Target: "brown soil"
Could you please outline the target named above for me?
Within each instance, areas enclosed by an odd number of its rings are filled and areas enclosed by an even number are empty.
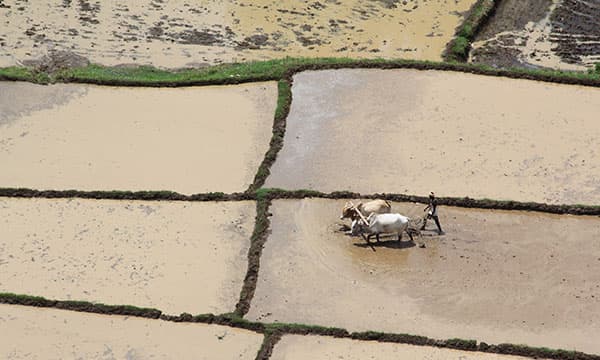
[[[272,132],[273,116],[277,99],[277,84],[273,82],[228,86],[217,86],[169,89],[139,88],[124,88],[66,84],[45,86],[22,83],[3,82],[0,86],[0,106],[4,107],[0,115],[0,163],[11,171],[0,172],[0,186],[63,190],[67,189],[90,190],[169,190],[187,194],[216,191],[223,192],[242,192],[251,184],[268,148]]]
[[[47,54],[38,59],[24,60],[23,64],[36,70],[37,71],[51,73],[64,69],[88,66],[90,63],[86,58],[71,51],[50,50]]]
[[[471,55],[471,61],[503,67],[517,66],[557,68],[571,70],[580,70],[593,67],[595,62],[600,62],[600,27],[598,21],[600,17],[600,3],[581,0],[502,0],[496,13],[476,38]]]
[[[353,331],[371,330],[415,334],[441,339],[452,338],[475,339],[489,343],[525,343],[531,346],[572,349],[595,353],[600,352],[597,340],[600,333],[600,273],[596,270],[600,263],[600,245],[595,240],[600,234],[598,217],[571,216],[511,211],[496,211],[440,207],[440,218],[447,236],[436,236],[431,222],[422,237],[410,242],[407,236],[400,243],[393,236],[370,248],[360,237],[350,237],[339,232],[339,214],[345,200],[273,200],[272,232],[264,248],[257,287],[248,318],[252,320],[306,323],[340,327]],[[394,203],[391,209],[415,218],[422,216],[422,205]]]
[[[425,195],[434,190],[441,196],[504,199],[555,204],[600,204],[600,154],[593,145],[600,135],[594,114],[600,113],[600,89],[438,71],[349,69],[298,73],[294,78],[293,101],[288,118],[284,143],[265,186],[288,189],[308,189],[326,192],[348,190],[364,194],[385,192]]]
[[[0,20],[5,25],[0,34],[0,66],[14,65],[26,59],[37,59],[54,50],[67,50],[85,57],[96,64],[113,65],[126,63],[145,64],[171,68],[206,65],[224,62],[238,62],[298,56],[322,57],[329,56],[404,58],[440,60],[445,45],[452,37],[456,28],[474,0],[458,1],[443,0],[425,1],[420,0],[330,1],[309,2],[263,0],[248,2],[237,0],[212,0],[201,3],[183,0],[167,1],[148,0],[132,2],[66,1],[49,4],[41,2],[25,2],[17,0],[4,0],[5,7],[0,7]]]
[[[0,358],[5,359],[134,359],[254,359],[264,336],[249,331],[214,325],[179,323],[118,316],[105,316],[50,309],[45,309],[6,305],[0,305],[0,327],[4,330],[0,339]]]
[[[7,292],[43,296],[50,299],[91,301],[109,304],[122,304],[157,308],[168,314],[193,313],[221,313],[234,311],[247,267],[247,256],[255,213],[255,202],[160,202],[66,199],[22,199],[0,198],[1,237],[0,242],[0,292]]]
[[[271,360],[291,360],[314,359],[327,360],[342,359],[349,360],[370,359],[374,360],[393,359],[407,360],[412,359],[435,360],[523,360],[528,358],[505,355],[490,354],[412,345],[373,342],[369,341],[360,341],[345,339],[338,339],[329,337],[313,336],[286,335],[276,344]]]

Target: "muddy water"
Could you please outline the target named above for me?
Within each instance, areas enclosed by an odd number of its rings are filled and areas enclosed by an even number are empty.
[[[595,63],[600,61],[600,4],[596,1],[574,0],[529,0],[525,1],[515,0],[509,0],[501,2],[494,16],[473,43],[470,61],[490,64],[498,66],[536,66],[569,70],[585,70],[593,67]]]
[[[0,8],[0,20],[3,25],[0,35],[0,66],[14,65],[24,60],[38,58],[53,49],[72,51],[88,58],[93,62],[108,65],[127,63],[148,64],[163,67],[199,66],[209,64],[280,58],[287,56],[335,56],[401,58],[440,60],[442,51],[474,0],[413,0],[325,1],[305,2],[264,0],[248,2],[238,0],[176,1],[95,1],[89,0],[54,2],[32,2],[17,0],[5,0]]]
[[[600,218],[546,215],[539,213],[474,210],[444,207],[439,208],[440,220],[447,235],[438,237],[431,222],[422,236],[411,243],[406,235],[400,243],[395,236],[387,237],[371,248],[359,237],[350,237],[339,232],[339,214],[345,201],[314,199],[310,200],[280,200],[272,202],[272,232],[264,248],[257,288],[248,317],[253,320],[291,322],[337,326],[354,331],[368,330],[415,334],[444,339],[457,337],[495,343],[505,342],[570,349],[599,353],[600,317],[600,244],[596,240],[600,234]],[[423,205],[394,203],[392,209],[416,219],[423,214]]]
[[[265,186],[292,189],[314,189],[323,191],[350,190],[362,193],[398,192],[425,195],[432,191],[444,196],[460,196],[554,203],[600,204],[600,153],[595,145],[600,135],[597,119],[600,109],[600,89],[447,72],[404,70],[343,70],[300,73],[294,77],[293,101],[288,119],[284,144]]]
[[[176,323],[162,321],[119,316],[107,316],[59,310],[7,305],[0,305],[0,328],[11,331],[4,331],[0,340],[0,357],[4,359],[50,359],[54,360],[70,358],[75,359],[203,359],[254,359],[262,340],[262,335],[242,330],[215,325]]]
[[[28,199],[0,198],[0,291],[43,296],[52,299],[82,300],[112,304],[126,304],[159,309],[168,314],[193,313],[222,313],[234,310],[247,268],[247,254],[255,213],[254,202],[209,202],[205,203],[122,201],[70,199]]]
[[[312,359],[327,360],[342,359],[349,360],[370,359],[375,360],[392,359],[407,360],[411,359],[432,360],[525,360],[526,358],[513,356],[461,351],[431,347],[417,346],[402,344],[383,343],[368,341],[360,341],[317,336],[286,335],[278,342],[273,351],[272,360],[293,360]]]
[[[3,107],[0,117],[0,164],[11,171],[0,172],[0,186],[46,189],[111,190],[169,190],[187,194],[213,191],[226,192],[244,191],[251,183],[268,147],[272,132],[272,122],[277,96],[276,83],[258,83],[235,86],[219,86],[167,89],[106,87],[79,85],[59,85],[43,86],[24,83],[5,83],[0,84],[0,103]]]

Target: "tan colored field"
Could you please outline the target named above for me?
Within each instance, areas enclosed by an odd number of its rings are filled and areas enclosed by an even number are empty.
[[[4,330],[0,339],[0,357],[4,359],[43,359],[47,360],[70,359],[232,359],[254,359],[262,341],[262,335],[243,330],[214,325],[179,323],[119,316],[107,316],[50,309],[5,305],[0,305],[0,327]]]
[[[410,360],[418,359],[425,360],[523,360],[527,358],[513,356],[460,351],[440,348],[388,343],[382,343],[371,341],[360,341],[327,337],[315,336],[285,335],[275,346],[271,360],[302,360],[306,359],[323,360],[335,360],[333,359],[356,360],[366,359],[379,360],[387,359]]]
[[[222,313],[234,310],[247,268],[247,256],[255,215],[254,202],[158,202],[64,199],[30,199],[0,198],[0,291],[41,296],[52,299],[82,300],[110,304],[122,304],[156,308],[168,314],[193,313]]]
[[[112,190],[170,190],[188,194],[213,191],[228,192],[244,191],[252,182],[269,144],[277,95],[277,87],[275,82],[230,86],[217,86],[167,89],[107,87],[67,84],[44,86],[22,83],[0,83],[0,164],[11,171],[0,172],[0,186],[43,189]]]
[[[289,189],[313,189],[323,191],[351,190],[362,193],[390,192],[426,195],[432,190],[441,196],[463,196],[551,203],[600,204],[600,154],[596,145],[600,132],[596,115],[600,113],[600,89],[448,72],[409,70],[359,70],[355,69],[299,73],[294,78],[293,99],[283,146],[265,186]]]
[[[248,317],[252,320],[305,323],[341,327],[353,331],[379,331],[416,334],[441,339],[453,338],[474,339],[491,343],[512,343],[578,350],[595,353],[600,352],[600,273],[596,270],[600,264],[600,219],[596,217],[558,216],[539,213],[480,210],[440,207],[440,219],[447,235],[441,237],[434,235],[432,223],[421,239],[410,242],[406,235],[400,244],[394,236],[374,245],[375,252],[359,237],[350,237],[338,231],[339,214],[344,200],[307,199],[303,200],[276,200],[270,210],[272,231],[263,251],[257,288]],[[392,210],[416,218],[423,214],[421,205],[394,203]]]
[[[5,8],[0,7],[0,19],[3,25],[0,35],[0,66],[14,65],[21,61],[40,57],[50,49],[69,50],[86,57],[95,63],[114,65],[126,63],[146,64],[172,68],[220,63],[281,58],[288,56],[316,57],[333,56],[400,58],[439,60],[446,44],[452,38],[455,29],[475,0],[416,0],[338,1],[310,2],[262,0],[249,2],[237,0],[207,0],[199,3],[185,0],[171,1],[117,1],[105,2],[88,0],[56,2],[23,2],[16,0],[4,0]]]

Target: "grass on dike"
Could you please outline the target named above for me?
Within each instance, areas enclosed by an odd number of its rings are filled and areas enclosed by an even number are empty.
[[[149,66],[130,67],[110,67],[94,64],[79,68],[64,69],[54,73],[45,73],[22,67],[10,67],[0,68],[0,79],[24,81],[41,84],[60,82],[89,82],[157,86],[161,85],[195,83],[228,83],[254,81],[280,80],[291,71],[304,67],[374,67],[378,66],[387,67],[398,67],[414,65],[425,65],[434,68],[438,67],[451,66],[457,70],[496,73],[500,72],[520,75],[549,76],[557,78],[586,79],[600,81],[600,63],[596,64],[595,68],[587,71],[565,71],[549,69],[535,69],[513,68],[501,70],[482,64],[467,64],[455,62],[438,62],[395,59],[396,60],[380,59],[322,58],[288,58],[282,59],[218,65],[196,69],[165,70]]]

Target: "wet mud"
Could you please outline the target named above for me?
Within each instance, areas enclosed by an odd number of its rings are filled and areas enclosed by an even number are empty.
[[[514,356],[462,351],[432,347],[408,345],[404,344],[381,343],[369,341],[362,341],[315,336],[285,335],[276,345],[270,360],[292,360],[313,359],[328,360],[341,359],[350,360],[371,359],[375,360],[394,359],[453,360],[524,360],[528,358]]]
[[[128,88],[67,84],[45,86],[14,82],[5,82],[0,85],[0,105],[4,107],[0,115],[0,163],[11,171],[0,172],[0,187],[22,187],[44,190],[168,190],[186,194],[210,192],[243,192],[251,184],[268,148],[272,134],[273,116],[277,99],[277,83],[267,82],[240,85],[179,88]]]
[[[306,2],[262,0],[249,2],[238,0],[193,2],[181,0],[168,2],[155,0],[107,2],[88,0],[46,3],[17,0],[5,0],[0,8],[0,20],[4,25],[0,33],[0,66],[8,66],[43,57],[54,50],[72,52],[93,62],[105,65],[138,64],[172,68],[205,66],[225,62],[239,62],[296,56],[309,57],[344,56],[366,58],[402,58],[440,60],[445,45],[452,37],[464,14],[474,2],[473,0],[440,0],[426,1],[418,0],[320,1]]]
[[[495,15],[476,38],[471,51],[470,61],[502,67],[522,66],[551,68],[569,70],[583,70],[593,67],[595,63],[600,62],[600,2],[579,0],[530,0],[524,1],[502,0]]]
[[[0,292],[35,295],[58,300],[80,300],[118,305],[124,304],[158,309],[167,314],[193,313],[224,313],[234,311],[247,267],[247,255],[254,225],[255,203],[250,201],[238,202],[170,202],[63,199],[26,199],[0,198],[0,269]]]
[[[600,278],[596,270],[600,264],[600,247],[595,240],[600,234],[598,217],[542,214],[531,212],[481,210],[439,207],[439,217],[446,235],[438,236],[431,221],[423,234],[411,242],[405,234],[401,243],[393,235],[369,246],[359,237],[351,237],[340,232],[340,212],[346,200],[307,199],[303,200],[274,200],[271,209],[271,233],[263,251],[256,292],[247,317],[251,320],[274,322],[293,322],[339,327],[354,331],[376,331],[417,334],[439,339],[457,338],[472,339],[489,343],[517,343],[598,353],[600,301]],[[422,204],[392,203],[392,210],[416,219],[424,214]]]
[[[50,359],[55,360],[68,358],[87,359],[224,359],[254,359],[264,336],[249,331],[216,325],[178,323],[119,316],[106,316],[51,309],[46,309],[9,305],[0,305],[0,328],[5,330],[0,338],[0,357],[4,359]]]
[[[297,73],[294,77],[292,105],[288,116],[284,144],[264,186],[291,190],[306,189],[327,192],[347,190],[364,194],[381,193],[403,193],[423,196],[434,190],[440,196],[483,198],[554,204],[600,204],[600,155],[593,144],[600,135],[594,114],[600,113],[600,89],[450,72],[422,71],[407,69],[389,70],[347,69]]]

